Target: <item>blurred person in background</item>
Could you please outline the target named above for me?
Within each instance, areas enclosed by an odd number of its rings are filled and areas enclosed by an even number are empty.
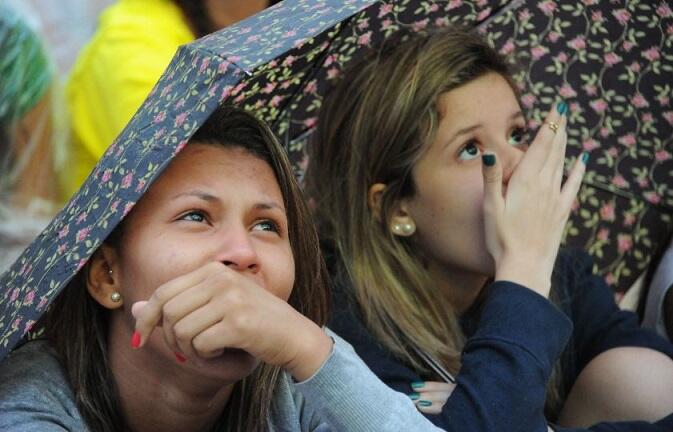
[[[70,169],[59,176],[62,198],[67,199],[77,190],[102,154],[132,117],[168,65],[178,47],[248,17],[279,1],[275,0],[119,0],[102,13],[96,33],[79,55],[69,78],[66,90],[71,119],[71,135],[69,154]]]
[[[55,77],[54,70],[40,38],[28,24],[25,17],[12,8],[5,2],[0,2],[0,92],[0,274],[5,269],[43,228],[55,212],[58,203],[55,177],[57,146],[60,141],[54,121]]]

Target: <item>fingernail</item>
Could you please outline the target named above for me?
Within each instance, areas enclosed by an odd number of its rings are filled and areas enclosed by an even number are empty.
[[[419,399],[420,395],[419,393],[415,392],[408,394],[408,396],[411,400],[415,400]]]
[[[140,347],[141,339],[141,335],[136,331],[134,331],[132,337],[131,342],[131,346],[135,349],[139,348]]]
[[[483,164],[490,167],[491,166],[495,165],[496,161],[496,159],[495,154],[483,154],[482,157]]]
[[[423,407],[430,407],[432,404],[432,402],[424,400],[419,400],[421,401],[417,402],[417,405]]]
[[[567,113],[568,109],[568,105],[563,100],[556,105],[557,112],[562,115],[564,115]]]
[[[187,360],[183,355],[177,352],[173,353],[175,354],[176,360],[180,363],[185,363]]]
[[[587,165],[590,156],[588,152],[583,152],[581,156],[581,162],[585,165]]]
[[[424,387],[425,385],[425,383],[423,382],[413,382],[410,384],[413,389],[419,389]]]

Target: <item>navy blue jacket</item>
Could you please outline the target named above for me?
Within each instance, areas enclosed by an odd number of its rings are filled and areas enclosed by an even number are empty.
[[[544,415],[545,390],[554,364],[561,358],[563,383],[561,393],[567,394],[584,366],[600,353],[615,347],[630,346],[649,347],[673,357],[673,346],[651,331],[639,327],[636,314],[618,309],[614,301],[613,293],[601,278],[592,274],[592,262],[589,256],[579,251],[561,251],[554,274],[554,289],[559,298],[558,307],[538,294],[516,283],[501,281],[490,284],[478,311],[460,319],[468,339],[463,351],[461,371],[456,378],[456,387],[439,415],[426,415],[434,424],[448,431],[547,431],[547,421]],[[334,298],[334,311],[329,327],[349,342],[378,377],[397,391],[412,393],[410,382],[426,380],[380,345],[362,323],[356,308],[349,299],[348,287],[336,286]],[[673,432],[673,414],[655,424],[640,422],[603,423],[590,427],[592,431],[609,432]],[[568,432],[580,429],[565,429],[553,426],[556,430]]]

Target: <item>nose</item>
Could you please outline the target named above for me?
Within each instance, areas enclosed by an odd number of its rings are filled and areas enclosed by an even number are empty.
[[[230,268],[237,271],[255,273],[259,271],[260,264],[258,255],[254,245],[249,236],[249,231],[244,227],[236,229],[228,229],[227,234],[221,237],[219,248],[216,259],[226,265]]]
[[[511,176],[522,159],[527,148],[525,145],[517,146],[513,146],[508,143],[503,144],[505,145],[501,145],[497,153],[497,158],[501,161],[503,169],[503,184],[507,185]]]

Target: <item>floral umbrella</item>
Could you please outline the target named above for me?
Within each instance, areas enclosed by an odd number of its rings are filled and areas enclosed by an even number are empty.
[[[396,32],[446,26],[451,21],[482,23],[506,4],[506,0],[480,0],[474,3],[459,0],[443,1],[400,0],[392,1],[359,0],[286,0],[246,20],[180,48],[169,66],[142,106],[102,158],[78,193],[0,279],[3,293],[0,297],[0,359],[30,330],[40,315],[97,248],[191,136],[219,104],[233,104],[247,108],[271,124],[275,131],[289,143],[312,127],[320,96],[340,69]]]
[[[573,158],[583,151],[589,152],[591,158],[583,188],[579,194],[579,205],[568,224],[565,241],[567,245],[583,248],[593,255],[597,263],[597,270],[615,290],[619,299],[647,268],[651,256],[673,230],[673,29],[673,12],[667,1],[642,2],[625,0],[565,2],[547,0],[513,2],[482,29],[493,44],[506,54],[511,54],[521,70],[517,77],[522,84],[522,102],[530,115],[532,126],[538,125],[546,108],[560,95],[570,104],[569,153]]]
[[[375,0],[287,0],[241,23],[181,48],[151,93],[125,129],[108,149],[85,183],[66,206],[8,270],[0,276],[0,360],[31,330],[35,322],[61,290],[85,263],[106,237],[132,208],[139,198],[217,106],[224,103],[232,103],[242,88],[261,88],[259,83],[283,70],[274,66],[291,64],[307,69],[334,32],[354,14],[372,4]],[[299,83],[289,79],[282,86],[289,91],[295,91]],[[273,99],[269,104],[276,107]]]
[[[305,83],[299,92],[282,91],[289,73],[283,67],[261,89],[242,88],[236,99],[242,105],[261,114],[285,141],[300,179],[308,162],[305,149],[323,97],[342,70],[361,56],[364,48],[376,48],[384,38],[403,30],[415,31],[460,23],[478,27],[498,50],[510,57],[521,71],[516,74],[522,88],[522,102],[534,129],[543,117],[543,113],[556,98],[563,97],[570,103],[569,158],[574,158],[582,151],[588,151],[591,157],[586,179],[566,232],[565,244],[587,250],[597,262],[596,269],[621,297],[645,270],[653,253],[672,230],[673,196],[673,82],[673,14],[667,2],[638,2],[623,0],[585,0],[572,4],[548,0],[486,1],[439,0],[417,1],[381,1],[354,17],[351,24],[331,34],[331,47],[320,60],[320,67],[302,77]]]

